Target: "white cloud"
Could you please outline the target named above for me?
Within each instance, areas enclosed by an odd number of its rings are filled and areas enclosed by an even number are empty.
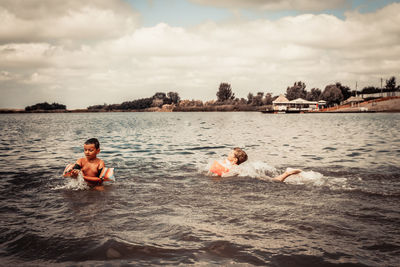
[[[233,9],[244,8],[248,8],[260,10],[288,10],[311,11],[318,11],[325,10],[333,8],[338,8],[342,7],[346,5],[346,0],[332,0],[328,1],[314,0],[189,0],[193,2],[204,5],[217,7],[221,7]]]
[[[74,109],[102,103],[115,103],[150,96],[158,91],[178,91],[182,98],[207,100],[214,99],[220,82],[229,82],[238,97],[246,97],[249,92],[270,92],[277,94],[285,92],[286,87],[299,80],[304,81],[309,89],[316,87],[323,89],[327,84],[338,81],[353,87],[357,80],[359,86],[378,85],[380,77],[386,78],[398,74],[400,64],[400,29],[395,26],[400,24],[400,4],[392,4],[372,14],[347,13],[345,21],[327,14],[317,15],[305,14],[281,19],[276,21],[261,20],[219,23],[209,22],[191,28],[175,27],[162,23],[152,27],[133,28],[129,18],[123,10],[122,21],[115,9],[76,6],[75,11],[64,12],[60,10],[62,16],[54,16],[54,28],[45,26],[40,18],[29,18],[43,27],[40,41],[21,41],[31,37],[23,34],[23,27],[15,24],[14,32],[20,32],[16,41],[6,41],[10,38],[0,31],[0,38],[4,43],[0,47],[0,89],[2,93],[0,107],[22,107],[41,101],[58,101]],[[87,21],[95,20],[109,31],[115,29],[116,36],[107,35],[100,27],[92,29]],[[29,13],[16,16],[22,20],[27,20]],[[123,26],[128,21],[127,29]],[[54,30],[60,28],[60,33]],[[74,19],[67,18],[74,15]]]
[[[0,45],[0,68],[20,69],[27,69],[43,67],[49,66],[51,56],[57,48],[46,43],[23,43],[21,44],[12,44]]]
[[[139,18],[138,14],[122,1],[111,1],[99,0],[91,1],[86,4],[76,0],[72,1],[61,1],[39,0],[22,1],[5,0],[0,3],[0,43],[15,42],[56,42],[68,40],[73,41],[92,41],[113,38],[132,32],[137,27]]]

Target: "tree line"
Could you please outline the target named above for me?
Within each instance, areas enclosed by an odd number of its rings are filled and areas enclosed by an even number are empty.
[[[196,107],[198,108],[206,106],[210,107],[227,105],[238,106],[242,107],[241,110],[252,110],[250,107],[269,105],[278,97],[269,92],[258,92],[255,94],[249,92],[246,98],[237,98],[233,92],[230,84],[222,82],[219,86],[217,93],[216,92],[217,99],[208,101],[203,103],[201,100],[182,100],[177,92],[157,92],[151,97],[138,99],[130,101],[126,101],[119,104],[111,104],[95,105],[87,107],[87,110],[92,111],[144,110],[150,108],[161,108],[165,105],[174,105],[181,108],[190,107]],[[365,87],[361,90],[353,91],[347,86],[343,85],[339,82],[333,84],[327,85],[323,91],[318,88],[313,88],[308,92],[305,83],[301,81],[296,82],[291,86],[287,87],[285,95],[288,100],[292,100],[300,98],[310,101],[326,100],[328,106],[339,104],[353,95],[400,91],[400,86],[396,86],[396,78],[392,77],[386,80],[386,85],[382,88],[370,86]],[[45,102],[26,107],[24,111],[35,111],[42,110],[46,111],[57,110],[66,110],[66,105],[55,103],[50,104]]]
[[[384,88],[379,88],[371,86],[364,87],[361,91],[352,91],[348,86],[342,85],[339,81],[334,84],[327,85],[323,91],[318,88],[313,88],[309,91],[306,90],[306,84],[301,81],[296,82],[291,86],[287,87],[285,96],[289,100],[300,98],[310,101],[326,100],[328,106],[331,106],[335,104],[339,104],[344,100],[348,99],[349,97],[361,94],[365,94],[400,91],[400,86],[396,86],[396,79],[394,76],[387,80]],[[246,99],[242,98],[240,99],[235,97],[230,84],[226,83],[221,83],[217,93],[217,104],[244,104],[256,106],[271,105],[272,103],[278,96],[273,96],[272,93],[257,92],[256,94],[249,92]]]
[[[161,108],[164,105],[178,104],[180,101],[180,95],[176,92],[168,92],[167,94],[163,92],[156,92],[152,97],[144,98],[139,99],[130,101],[126,101],[120,104],[112,104],[94,105],[87,108],[89,110],[102,110],[106,111],[119,110],[143,110],[148,108],[155,107]]]
[[[35,111],[42,110],[46,111],[59,110],[66,110],[66,105],[55,103],[50,104],[46,102],[42,103],[40,103],[30,106],[25,107],[25,111]]]

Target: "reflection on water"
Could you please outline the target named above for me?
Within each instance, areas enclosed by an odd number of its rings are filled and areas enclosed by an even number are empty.
[[[331,263],[358,266],[395,266],[399,260],[400,245],[399,222],[400,187],[399,146],[400,114],[283,114],[269,115],[258,113],[93,113],[89,114],[17,114],[0,116],[0,171],[3,182],[1,188],[1,235],[0,264],[5,265],[45,265],[56,263],[63,265],[108,263],[113,264],[169,265],[182,264],[230,265],[238,264],[285,266],[327,266]],[[105,160],[107,166],[116,168],[116,182],[106,186],[105,191],[79,190],[61,175],[65,165],[83,156],[82,145],[85,140],[95,136],[102,142],[99,157]],[[235,145],[244,148],[250,160],[241,165],[240,176],[215,180],[207,175],[207,165],[214,159],[224,157]],[[288,167],[304,169],[304,173],[288,179],[286,184],[262,181],[256,178],[276,175]]]

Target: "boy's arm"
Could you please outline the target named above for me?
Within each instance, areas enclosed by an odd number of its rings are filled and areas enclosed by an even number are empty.
[[[81,158],[77,160],[75,164],[74,169],[80,170],[81,169],[83,164],[82,163],[82,159]]]
[[[103,160],[100,160],[99,167],[99,169],[101,169],[105,168],[105,164]]]
[[[72,171],[71,172],[72,176],[76,177],[78,174],[82,167],[82,163],[81,159],[78,159],[75,164]]]
[[[292,169],[294,170],[286,171],[282,174],[278,176],[273,178],[272,180],[282,182],[284,182],[285,179],[294,174],[300,173],[302,171],[298,169]]]
[[[100,160],[98,168],[98,177],[100,177],[102,171],[105,167],[105,164],[103,160]]]

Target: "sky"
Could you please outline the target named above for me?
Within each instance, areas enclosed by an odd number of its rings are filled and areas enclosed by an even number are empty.
[[[178,92],[182,99],[193,99],[205,101],[216,99],[216,93],[221,82],[229,82],[236,97],[247,98],[248,93],[267,92],[278,95],[286,92],[286,88],[298,81],[305,82],[307,91],[317,87],[322,90],[329,84],[340,82],[354,90],[369,86],[380,86],[381,82],[393,76],[400,82],[400,1],[378,0],[332,0],[328,1],[312,0],[93,0],[89,1],[71,0],[0,0],[0,108],[21,108],[43,102],[66,104],[68,109],[77,109],[99,104],[114,104],[152,96],[157,92]]]

